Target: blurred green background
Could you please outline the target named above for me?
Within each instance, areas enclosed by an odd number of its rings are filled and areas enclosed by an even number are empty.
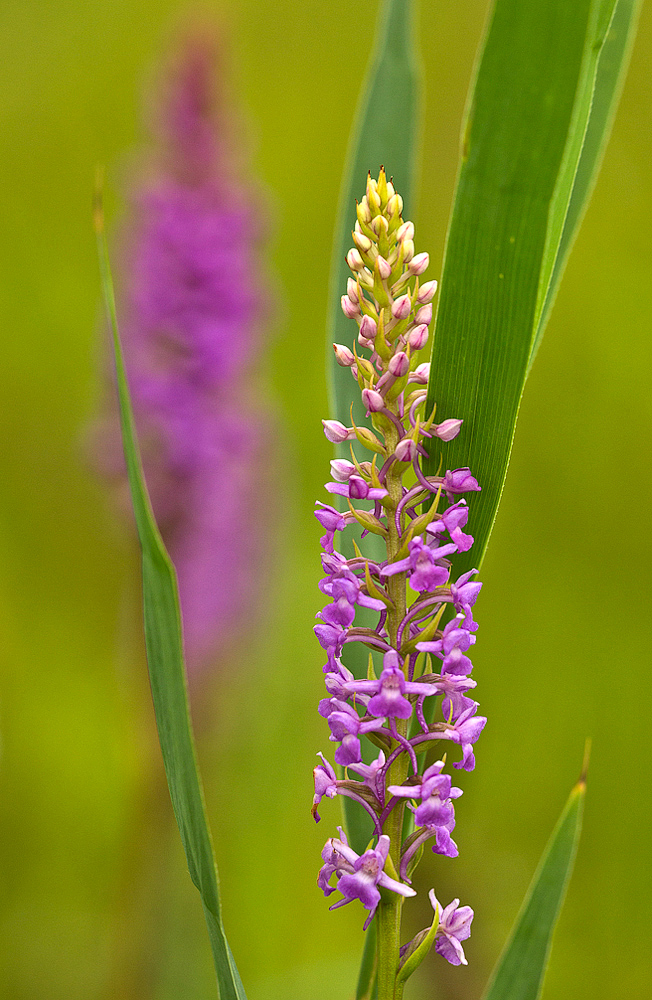
[[[0,13],[2,102],[0,313],[4,325],[0,537],[2,626],[0,992],[10,999],[204,1000],[215,995],[199,900],[188,878],[163,787],[138,632],[138,565],[133,543],[109,515],[103,489],[88,468],[82,441],[98,397],[98,274],[89,211],[94,165],[104,162],[115,193],[126,161],[142,141],[142,90],[188,9],[175,0],[40,4],[6,0]],[[652,11],[646,6],[607,158],[525,394],[506,491],[485,566],[475,673],[482,710],[490,719],[457,811],[460,860],[430,857],[420,868],[412,929],[425,925],[429,885],[445,903],[457,895],[477,911],[465,970],[431,959],[408,996],[446,1000],[477,997],[509,929],[545,841],[579,772],[585,736],[594,737],[584,836],[544,990],[545,1000],[650,996],[652,992],[649,749],[651,351],[652,81]],[[266,610],[235,661],[194,694],[201,760],[218,854],[227,931],[251,1000],[346,1000],[352,993],[364,915],[354,906],[330,914],[315,882],[322,844],[339,820],[337,805],[326,802],[318,829],[309,815],[315,750],[327,748],[327,729],[314,708],[322,690],[321,653],[310,631],[319,602],[318,526],[310,513],[326,476],[329,451],[318,422],[325,413],[324,340],[327,272],[344,151],[373,33],[376,2],[224,0],[203,10],[230,38],[231,75],[250,138],[252,170],[266,188],[276,297],[283,303],[266,366],[279,411],[282,488],[274,498],[279,527]],[[487,3],[443,0],[421,3],[420,33],[427,87],[419,197],[407,210],[438,275],[457,162],[459,126]]]

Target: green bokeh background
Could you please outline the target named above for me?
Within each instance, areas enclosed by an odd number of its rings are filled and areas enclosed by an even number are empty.
[[[0,603],[2,607],[0,995],[11,999],[204,1000],[215,995],[199,902],[184,870],[157,756],[137,625],[138,571],[134,546],[107,512],[106,498],[84,459],[83,434],[98,399],[98,275],[89,211],[94,165],[104,162],[115,191],[126,160],[142,140],[142,88],[187,9],[171,0],[95,4],[74,0],[43,4],[5,0],[1,13],[0,287],[3,346]],[[458,809],[459,861],[431,857],[423,864],[413,929],[424,925],[430,884],[444,902],[458,895],[477,912],[465,970],[431,959],[411,989],[413,1000],[477,998],[509,928],[541,851],[580,767],[585,736],[594,738],[583,838],[544,993],[545,1000],[645,997],[652,993],[649,749],[650,641],[651,215],[652,11],[646,6],[606,160],[525,395],[502,507],[484,568],[476,672],[482,709],[490,719]],[[266,190],[279,319],[266,366],[279,415],[282,486],[274,497],[279,528],[265,614],[237,655],[194,700],[202,766],[218,853],[227,930],[251,1000],[346,1000],[352,993],[363,914],[353,906],[332,914],[314,884],[321,846],[339,819],[336,805],[327,802],[319,829],[309,817],[314,752],[327,746],[326,728],[314,709],[321,692],[321,656],[310,630],[319,599],[318,527],[310,514],[325,477],[330,450],[318,428],[327,407],[323,355],[327,273],[344,150],[372,37],[376,2],[226,0],[204,11],[228,31],[233,82],[250,135],[252,170]],[[421,3],[420,32],[427,88],[420,193],[410,212],[437,276],[454,181],[461,114],[487,5],[477,0]]]

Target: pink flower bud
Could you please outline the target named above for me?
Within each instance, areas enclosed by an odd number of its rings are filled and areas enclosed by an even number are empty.
[[[425,252],[418,254],[411,259],[409,266],[409,271],[411,275],[420,275],[425,272],[429,265],[429,254]]]
[[[358,338],[358,343],[362,346],[369,349],[374,349],[374,341],[364,337],[361,331],[359,331]]]
[[[424,347],[428,339],[428,328],[425,324],[421,324],[410,331],[407,338],[408,343],[413,350],[418,351]]]
[[[401,244],[403,251],[403,259],[404,263],[408,263],[413,260],[415,248],[414,243],[411,239],[405,239]]]
[[[365,315],[361,321],[359,333],[363,339],[372,343],[374,343],[377,332],[377,324],[370,316]]]
[[[363,234],[353,231],[353,240],[356,247],[361,253],[368,253],[372,246],[371,240]]]
[[[398,320],[403,320],[409,316],[411,308],[411,299],[409,295],[403,295],[395,300],[391,308],[392,315]]]
[[[337,482],[342,483],[346,483],[356,468],[354,464],[344,459],[338,459],[330,461],[331,477]]]
[[[401,439],[397,445],[394,453],[398,461],[403,462],[412,462],[415,458],[417,454],[417,447],[415,441],[406,437]]]
[[[388,367],[389,373],[397,378],[401,378],[408,373],[410,364],[409,359],[406,353],[401,351],[397,353],[390,359]]]
[[[347,263],[351,270],[355,272],[362,270],[364,267],[364,263],[357,249],[349,249],[346,259]]]
[[[417,297],[417,301],[421,304],[430,303],[434,297],[438,284],[436,280],[431,280],[420,286]]]
[[[355,318],[360,312],[359,307],[353,303],[346,294],[341,297],[341,302],[342,310],[347,318]]]
[[[381,410],[385,407],[384,399],[380,393],[372,389],[364,389],[362,392],[362,401],[368,412],[377,412]]]
[[[336,359],[339,365],[343,367],[351,367],[355,360],[354,355],[350,349],[343,345],[333,344]]]
[[[361,500],[362,499],[366,499],[369,493],[369,485],[357,474],[350,477],[350,486],[349,495],[351,499]]]
[[[346,427],[340,422],[336,420],[322,420],[325,435],[327,439],[333,443],[341,443],[347,439],[351,439],[355,436],[354,432]]]
[[[402,241],[405,239],[414,240],[414,226],[412,222],[408,221],[400,225],[396,235],[398,241]]]
[[[351,372],[353,376],[356,381],[358,380],[358,368],[355,364],[351,366]]]
[[[376,259],[376,266],[380,275],[381,279],[386,280],[390,277],[391,273],[391,267],[387,260],[379,255]]]
[[[430,363],[426,362],[418,366],[412,374],[408,377],[408,382],[426,385],[428,382],[430,371]]]
[[[351,302],[358,306],[359,301],[358,290],[357,282],[353,278],[349,277],[347,281],[347,295]]]
[[[432,320],[433,311],[431,303],[424,305],[417,311],[415,318],[417,323],[429,325]]]
[[[444,441],[450,441],[458,435],[463,421],[459,419],[453,419],[451,418],[444,421],[433,428],[435,435]]]

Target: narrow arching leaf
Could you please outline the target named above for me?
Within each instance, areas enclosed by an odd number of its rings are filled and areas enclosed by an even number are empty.
[[[586,785],[584,776],[573,790],[546,847],[508,941],[489,982],[482,1000],[536,1000],[540,995],[550,953],[553,932],[560,913],[575,857],[580,834]]]
[[[217,873],[201,783],[197,766],[188,701],[176,574],[155,522],[144,479],[118,330],[112,281],[103,229],[101,204],[96,209],[96,225],[103,285],[109,320],[112,328],[123,446],[137,530],[142,552],[142,568],[145,638],[151,689],[160,744],[173,808],[187,860],[190,875],[201,896],[215,965],[219,1000],[246,1000],[246,996],[222,926]]]
[[[631,35],[634,5],[630,0],[614,20],[615,0],[551,0],[545,3],[525,3],[521,0],[496,0],[470,101],[457,188],[448,234],[433,348],[429,406],[436,401],[438,420],[456,416],[465,420],[459,437],[446,446],[445,460],[448,468],[470,465],[483,490],[469,499],[471,528],[476,541],[471,552],[455,556],[455,573],[462,573],[482,561],[498,506],[509,460],[521,395],[537,336],[543,326],[594,177],[613,111]],[[440,460],[440,449],[433,449],[427,471],[434,473]],[[613,18],[616,34],[605,48]]]
[[[559,244],[549,284],[542,304],[528,369],[532,363],[541,340],[571,248],[580,225],[596,180],[622,88],[640,7],[640,0],[617,0],[611,21],[598,61],[588,123]]]

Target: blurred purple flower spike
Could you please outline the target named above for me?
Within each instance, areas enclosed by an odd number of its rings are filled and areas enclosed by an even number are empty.
[[[178,574],[187,659],[191,673],[227,645],[250,605],[261,570],[261,470],[263,451],[269,444],[252,382],[264,316],[259,246],[261,237],[260,210],[239,178],[241,171],[233,148],[232,129],[214,89],[219,61],[216,43],[204,32],[189,36],[178,48],[159,89],[151,117],[151,129],[158,143],[130,188],[132,212],[121,232],[122,336],[133,403],[153,508]]]

